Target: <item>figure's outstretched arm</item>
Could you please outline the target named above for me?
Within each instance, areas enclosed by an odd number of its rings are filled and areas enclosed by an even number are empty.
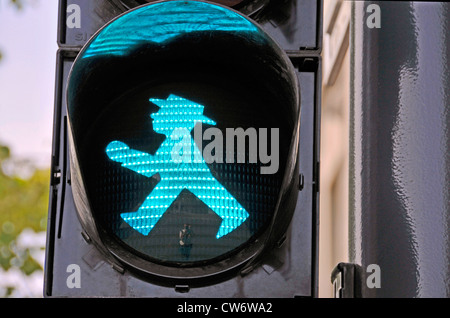
[[[106,149],[106,153],[109,158],[114,161],[121,163],[123,167],[127,168],[140,174],[150,178],[158,172],[152,169],[152,161],[154,156],[150,154],[129,148],[125,143],[118,141],[114,141],[109,143]]]

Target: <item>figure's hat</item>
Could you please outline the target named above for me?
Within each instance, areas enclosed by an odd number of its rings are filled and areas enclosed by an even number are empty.
[[[161,129],[164,129],[168,131],[178,128],[186,128],[190,131],[193,129],[197,122],[201,122],[205,124],[216,125],[216,122],[203,115],[204,106],[194,102],[172,94],[166,99],[161,99],[151,98],[150,101],[160,107],[159,111],[150,115],[154,120],[153,125]]]

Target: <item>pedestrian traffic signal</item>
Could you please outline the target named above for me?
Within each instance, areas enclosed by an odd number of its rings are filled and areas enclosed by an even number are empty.
[[[183,291],[199,296],[236,295],[235,287],[228,287],[217,293],[216,286],[227,286],[243,275],[251,285],[263,278],[261,270],[271,273],[302,255],[307,257],[293,266],[293,277],[301,277],[310,284],[306,291],[293,279],[284,284],[273,276],[267,276],[267,283],[275,278],[278,296],[314,296],[315,227],[317,190],[312,183],[317,181],[317,84],[320,69],[318,59],[292,56],[259,24],[245,14],[276,12],[268,1],[158,1],[138,6],[131,1],[119,1],[125,11],[100,28],[79,50],[61,45],[60,75],[66,91],[65,104],[56,106],[53,171],[52,194],[50,207],[46,278],[46,295],[101,296],[107,295],[162,296]],[[300,113],[304,101],[312,123],[304,134],[309,137],[307,172],[300,172],[302,159]],[[77,289],[64,286],[68,273],[63,271],[71,264],[77,264],[89,279]],[[299,195],[299,186],[304,188],[304,173],[310,177],[311,186],[304,208]],[[125,276],[130,278],[129,284],[121,290],[112,288]],[[265,295],[260,290],[245,291],[246,296]],[[97,269],[107,262],[116,272]],[[83,238],[89,244],[81,243],[73,237]],[[314,2],[316,11],[320,11],[320,3]],[[307,269],[300,269],[302,264],[309,264]]]

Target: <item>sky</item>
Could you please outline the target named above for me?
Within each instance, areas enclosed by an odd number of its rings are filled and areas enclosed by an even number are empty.
[[[46,168],[50,167],[52,140],[54,97],[57,42],[57,30],[58,0],[25,0],[23,10],[18,10],[10,4],[10,0],[0,0],[0,51],[2,55],[0,62],[0,143],[10,148],[12,157],[22,160],[31,160],[38,168]]]

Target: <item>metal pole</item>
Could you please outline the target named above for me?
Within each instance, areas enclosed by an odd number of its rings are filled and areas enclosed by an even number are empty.
[[[352,1],[350,38],[351,62],[350,143],[350,195],[349,199],[350,219],[350,261],[358,265],[361,277],[368,277],[367,266],[376,263],[380,268],[381,288],[368,288],[365,279],[361,280],[361,297],[450,297],[450,20],[450,3],[389,2],[383,1]],[[369,4],[375,4],[380,7],[381,28],[370,28],[367,23],[372,11],[367,12]]]

